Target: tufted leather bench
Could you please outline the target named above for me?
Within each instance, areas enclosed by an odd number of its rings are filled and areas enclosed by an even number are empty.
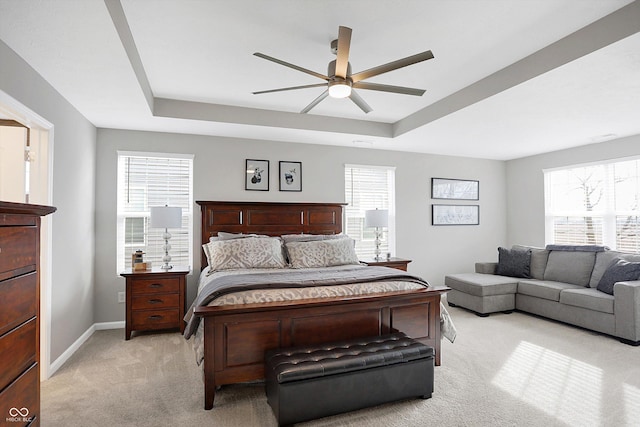
[[[267,398],[280,426],[324,417],[393,401],[415,397],[430,398],[433,392],[434,376],[433,348],[410,338],[401,333],[302,347],[268,350],[265,355],[265,374]]]

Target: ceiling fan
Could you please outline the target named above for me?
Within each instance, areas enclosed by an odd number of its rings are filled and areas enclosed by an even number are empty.
[[[353,89],[363,89],[419,96],[423,95],[426,90],[366,82],[363,80],[391,71],[434,58],[430,50],[353,74],[351,72],[351,66],[349,62],[349,54],[352,30],[351,28],[340,26],[337,40],[331,41],[331,50],[338,57],[329,63],[327,76],[258,52],[253,54],[259,57],[322,79],[324,83],[290,87],[253,92],[253,94],[261,94],[318,87],[328,87],[325,91],[302,110],[301,113],[307,113],[328,96],[336,98],[350,98],[366,114],[373,110]]]

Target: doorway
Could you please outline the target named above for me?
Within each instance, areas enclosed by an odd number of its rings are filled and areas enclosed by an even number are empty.
[[[6,201],[44,205],[52,205],[53,132],[54,128],[52,124],[4,92],[0,90],[0,200]],[[50,370],[51,306],[52,272],[51,268],[52,256],[52,214],[42,218],[41,227],[40,280],[40,364],[41,380],[48,379]]]

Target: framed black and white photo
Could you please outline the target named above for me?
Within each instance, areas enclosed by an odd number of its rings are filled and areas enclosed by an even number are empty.
[[[473,180],[450,179],[444,178],[432,178],[432,190],[431,199],[446,199],[469,200],[479,200],[479,181]]]
[[[450,205],[432,204],[432,225],[479,225],[479,205]]]
[[[269,191],[269,160],[264,160],[246,159],[245,170],[245,190],[262,191]]]
[[[279,163],[279,191],[302,191],[302,179],[301,162],[281,161]]]

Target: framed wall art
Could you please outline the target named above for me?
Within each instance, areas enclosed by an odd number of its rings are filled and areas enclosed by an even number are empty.
[[[294,191],[298,192],[302,191],[302,179],[301,162],[281,161],[279,163],[279,191]]]
[[[432,225],[479,225],[479,205],[452,205],[432,204]]]
[[[432,178],[431,199],[446,199],[469,200],[479,200],[479,181],[473,180],[450,179],[444,178]]]
[[[264,160],[246,159],[245,168],[245,190],[262,191],[269,191],[269,160]]]

